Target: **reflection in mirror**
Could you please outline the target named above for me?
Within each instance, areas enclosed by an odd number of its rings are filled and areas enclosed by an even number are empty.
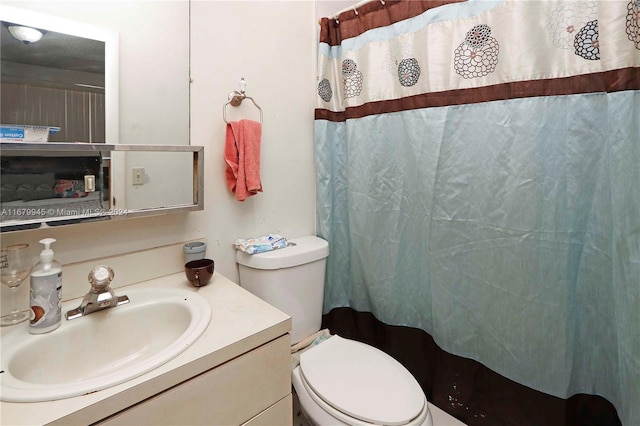
[[[20,9],[4,6],[0,28],[1,56],[0,61],[1,81],[0,117],[3,141],[64,142],[70,141],[81,142],[104,143],[108,140],[116,142],[118,137],[117,83],[117,34],[97,27],[38,14]],[[41,35],[35,39],[26,39],[22,34],[27,30]]]
[[[119,196],[114,194],[112,198],[112,207],[130,210],[148,209],[158,207],[158,200],[163,200],[164,205],[177,206],[193,204],[193,156],[191,152],[132,151],[115,152],[115,154],[123,154],[124,174],[122,178],[113,177],[125,182],[125,190],[123,195]]]
[[[198,210],[203,210],[203,162],[204,148],[193,146],[82,144],[59,143],[3,143],[1,162],[0,227],[5,231],[37,228],[44,224],[52,226],[83,222]]]
[[[96,143],[105,143],[105,41],[94,40],[22,25],[6,21],[0,21],[1,108],[1,121],[3,125],[20,125],[54,127],[57,131],[49,135],[45,132],[43,141],[58,142],[72,141]],[[23,30],[33,30],[42,37],[35,41],[24,41]]]
[[[86,1],[64,0],[0,0],[1,20],[19,23],[87,39],[105,41],[105,61],[106,143],[170,145],[189,145],[189,1],[144,0],[98,0]],[[63,141],[85,140],[78,138],[71,138]]]

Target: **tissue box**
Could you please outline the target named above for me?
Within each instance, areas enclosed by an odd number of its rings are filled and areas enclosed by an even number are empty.
[[[60,131],[60,127],[27,125],[0,125],[0,142],[48,142],[49,134],[54,134]]]

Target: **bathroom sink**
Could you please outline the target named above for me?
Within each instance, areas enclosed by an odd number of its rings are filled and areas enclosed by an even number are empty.
[[[146,373],[173,359],[185,350],[199,338],[208,326],[211,315],[209,302],[201,296],[185,289],[161,288],[121,288],[116,290],[117,295],[128,295],[130,303],[111,308],[69,321],[64,319],[59,328],[47,334],[30,335],[26,323],[16,326],[2,336],[0,375],[0,399],[9,402],[34,402],[56,400],[87,394],[119,384]],[[78,300],[63,304],[63,313],[76,307]]]

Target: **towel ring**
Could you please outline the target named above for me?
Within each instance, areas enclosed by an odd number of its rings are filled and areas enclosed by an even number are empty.
[[[240,92],[236,91],[231,92],[228,96],[228,100],[223,106],[223,119],[225,123],[230,124],[226,117],[226,107],[230,104],[235,107],[240,106],[244,99],[249,99],[260,112],[260,125],[263,121],[263,113],[261,107],[257,104],[253,98],[245,95],[245,91],[244,89],[246,85],[244,78],[242,78],[240,84],[241,84],[241,88]]]

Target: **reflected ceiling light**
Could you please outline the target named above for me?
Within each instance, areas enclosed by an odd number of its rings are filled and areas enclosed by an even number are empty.
[[[18,40],[26,44],[34,43],[40,40],[43,36],[43,32],[37,29],[29,27],[23,26],[13,25],[9,25],[8,29],[12,36]]]

